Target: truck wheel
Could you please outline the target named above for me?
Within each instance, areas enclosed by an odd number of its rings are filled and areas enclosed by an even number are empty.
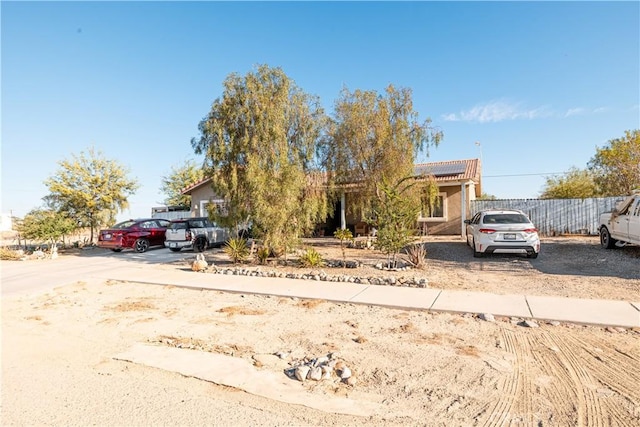
[[[198,238],[195,243],[194,246],[194,250],[197,252],[202,252],[206,249],[207,245],[206,239],[202,238]]]
[[[615,248],[616,240],[612,238],[609,231],[606,227],[602,227],[600,231],[600,242],[602,247],[606,249],[610,249]]]

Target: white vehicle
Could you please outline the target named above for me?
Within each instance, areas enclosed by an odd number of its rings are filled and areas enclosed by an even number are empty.
[[[183,249],[192,249],[197,252],[201,252],[215,245],[219,245],[225,242],[229,238],[229,234],[227,230],[218,226],[206,217],[196,217],[194,218],[179,219],[171,221],[166,230],[164,245],[172,251],[177,252]]]
[[[528,258],[537,258],[540,248],[540,241],[537,230],[526,214],[518,210],[505,210],[491,209],[478,212],[470,220],[465,220],[467,244],[472,247],[474,257],[482,257],[486,254],[503,252],[512,253],[521,253],[526,254]]]
[[[607,249],[623,246],[627,244],[633,244],[640,245],[640,190],[635,190],[633,194],[620,203],[613,212],[601,214],[599,222],[599,230],[601,246]]]

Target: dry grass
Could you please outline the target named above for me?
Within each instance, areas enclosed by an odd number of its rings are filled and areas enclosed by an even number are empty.
[[[254,349],[248,346],[241,346],[236,344],[222,345],[211,343],[205,340],[189,337],[181,337],[162,335],[155,339],[150,339],[149,342],[171,347],[189,349],[213,353],[224,354],[234,356],[245,356],[253,353]]]
[[[326,303],[326,300],[303,300],[305,301],[300,301],[297,305],[297,306],[308,309],[312,309],[317,307],[321,305],[322,304]]]
[[[155,308],[157,307],[153,304],[143,300],[136,301],[128,301],[122,302],[114,306],[107,307],[107,309],[118,312],[144,311],[157,309]]]
[[[470,345],[468,346],[458,347],[456,348],[456,352],[461,355],[465,355],[475,357],[480,357],[479,354],[479,350],[474,346]]]
[[[225,313],[229,316],[240,315],[261,315],[266,314],[266,311],[239,306],[227,306],[229,307],[224,307],[216,311],[221,313]]]

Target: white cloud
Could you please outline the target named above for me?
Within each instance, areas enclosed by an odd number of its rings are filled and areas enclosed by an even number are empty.
[[[464,110],[457,113],[450,113],[442,115],[443,121],[453,121],[468,122],[485,123],[524,119],[529,120],[548,117],[563,118],[585,115],[600,114],[611,111],[611,107],[601,107],[590,109],[583,107],[572,107],[563,112],[554,111],[547,107],[543,106],[536,108],[525,108],[522,103],[516,103],[505,100],[495,100],[482,104],[478,104],[468,110]],[[635,109],[639,108],[636,104]]]
[[[450,113],[442,116],[444,121],[460,121],[486,123],[520,119],[533,119],[551,115],[546,107],[540,107],[533,109],[527,109],[522,107],[521,103],[514,103],[504,100],[495,100],[484,104],[478,104],[468,110],[457,113]]]
[[[581,107],[576,107],[578,108],[571,108],[565,113],[564,117],[568,117],[572,116],[581,115],[585,114],[586,110],[585,109]]]

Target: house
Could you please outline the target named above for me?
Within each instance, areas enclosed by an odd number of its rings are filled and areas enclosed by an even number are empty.
[[[426,206],[417,219],[417,227],[423,234],[438,235],[464,235],[466,228],[463,220],[471,216],[470,207],[471,201],[481,196],[481,164],[479,159],[460,160],[424,163],[414,165],[414,172],[416,176],[425,175],[432,175],[439,188],[438,201],[432,210]],[[357,212],[348,212],[350,191],[345,191],[336,207],[332,218],[328,218],[325,227],[324,233],[332,234],[335,228],[345,226],[351,228],[355,236],[367,233],[369,229],[364,226],[363,220]],[[354,187],[353,191],[358,191]]]
[[[418,220],[419,225],[433,235],[465,235],[465,228],[464,220],[471,217],[470,205],[471,201],[481,197],[481,163],[479,159],[460,160],[425,163],[415,165],[415,175],[430,174],[434,177],[439,189],[439,202],[437,207],[431,212],[422,212]]]
[[[439,188],[438,202],[434,209],[425,209],[417,219],[417,227],[424,232],[433,235],[465,235],[464,219],[470,218],[470,203],[481,195],[481,164],[479,159],[468,159],[416,164],[414,170],[416,175],[432,175]],[[331,235],[339,227],[348,227],[355,231],[368,230],[363,228],[362,220],[357,213],[347,213],[347,208],[349,201],[349,192],[345,192],[335,207],[333,215],[323,224],[319,225],[326,235]],[[182,190],[182,194],[191,195],[191,216],[205,216],[207,212],[208,203],[223,204],[223,200],[215,195],[211,187],[211,179],[207,178]]]
[[[181,191],[181,194],[191,196],[190,216],[193,217],[207,216],[208,210],[207,205],[211,203],[216,204],[223,204],[224,202],[222,199],[215,195],[211,186],[211,178],[206,178],[187,187]]]

